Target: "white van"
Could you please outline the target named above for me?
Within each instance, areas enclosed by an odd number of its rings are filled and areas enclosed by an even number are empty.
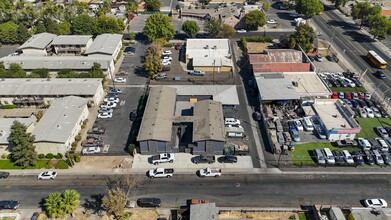
[[[376,164],[381,165],[385,164],[384,163],[384,161],[381,155],[378,151],[379,150],[373,150],[373,156],[375,160]]]
[[[369,151],[371,149],[371,145],[369,141],[367,139],[361,138],[356,139],[358,140],[358,144],[361,146],[362,150],[367,151]]]
[[[309,118],[310,117],[304,117],[303,120],[303,125],[305,130],[308,131],[313,131],[314,129],[314,128],[313,124]]]
[[[240,125],[240,120],[233,118],[225,118],[225,125]]]
[[[343,150],[342,153],[344,157],[345,161],[348,165],[354,165],[354,161],[352,156],[347,150]]]
[[[335,158],[330,149],[328,148],[324,148],[323,151],[327,164],[331,164],[331,165],[335,164]]]

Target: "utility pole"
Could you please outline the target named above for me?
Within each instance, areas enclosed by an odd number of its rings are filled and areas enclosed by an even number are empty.
[[[216,61],[214,58],[213,65],[213,85],[215,85],[215,61]]]

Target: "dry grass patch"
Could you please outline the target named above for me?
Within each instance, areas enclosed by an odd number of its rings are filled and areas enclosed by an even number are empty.
[[[242,212],[238,212],[232,211],[234,212],[225,212],[218,215],[218,218],[228,219],[233,218],[231,219],[246,218],[250,219],[269,220],[284,220],[289,219],[290,216],[294,214],[295,213],[289,213],[269,212],[246,212],[248,213]]]

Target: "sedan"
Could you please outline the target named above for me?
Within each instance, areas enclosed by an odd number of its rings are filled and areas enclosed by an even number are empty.
[[[0,179],[4,179],[6,178],[11,174],[8,172],[0,171]]]
[[[379,118],[382,117],[381,113],[376,107],[372,107],[373,112],[375,117]]]
[[[237,163],[238,160],[236,156],[230,156],[226,155],[228,156],[223,156],[219,158],[218,159],[219,162],[222,163]]]
[[[338,93],[339,99],[344,99],[345,97],[345,96],[344,92],[340,92]]]
[[[117,77],[119,78],[115,78],[114,81],[114,82],[121,83],[126,83],[127,79],[122,77]]]
[[[161,64],[164,66],[172,65],[171,64],[171,62],[167,60],[162,60]]]
[[[113,108],[100,108],[98,111],[98,113],[105,113],[103,112],[113,113],[114,109],[113,111]]]
[[[352,154],[353,158],[356,163],[356,164],[361,165],[365,164],[363,163],[365,162],[363,157],[360,151],[356,150],[352,152]]]
[[[383,199],[366,199],[364,200],[364,204],[366,207],[375,208],[386,208],[388,206],[387,202]]]
[[[8,200],[3,200],[1,201],[0,202],[0,209],[10,209],[15,210],[19,207],[20,203],[18,201]]]
[[[376,130],[377,134],[383,138],[389,137],[389,136],[386,130],[382,127],[378,126],[377,128],[376,126]]]
[[[365,98],[365,94],[363,92],[359,92],[358,95],[359,99],[364,99]]]
[[[112,113],[107,112],[103,112],[103,113],[98,114],[98,118],[103,119],[112,118]]]
[[[172,57],[167,56],[163,56],[164,57],[160,60],[162,61],[166,61],[164,60],[168,61],[172,61]]]
[[[298,131],[296,130],[290,130],[291,136],[292,134],[293,141],[297,142],[300,141],[300,137]]]
[[[119,98],[113,97],[107,97],[109,98],[105,98],[104,101],[105,102],[113,102],[118,103],[120,101]]]
[[[267,22],[267,24],[277,24],[277,22],[273,19],[268,19]]]
[[[248,32],[244,29],[239,29],[241,30],[238,30],[235,32],[240,33],[244,33]]]
[[[108,94],[120,94],[123,92],[119,89],[109,89],[108,92]]]
[[[172,52],[169,50],[165,51],[161,54],[165,56],[166,55],[172,55]]]
[[[83,154],[91,154],[100,153],[101,149],[98,147],[85,147],[87,148],[83,148],[82,153]]]
[[[161,205],[161,199],[157,198],[141,198],[137,200],[137,205],[140,207],[160,207]]]
[[[57,175],[57,172],[51,171],[45,171],[47,172],[43,172],[38,175],[38,179],[43,180],[55,179]]]

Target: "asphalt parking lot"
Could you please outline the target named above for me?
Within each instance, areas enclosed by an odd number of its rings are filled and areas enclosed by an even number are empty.
[[[294,28],[295,26],[294,17],[291,16],[291,14],[296,14],[296,11],[292,10],[285,10],[279,9],[279,3],[275,2],[277,3],[272,3],[270,9],[265,13],[266,17],[266,20],[271,19],[275,19],[279,26],[277,27],[282,28]],[[273,28],[274,25],[268,25],[269,28]]]
[[[124,58],[121,65],[119,69],[119,72],[124,71],[128,72],[127,80],[126,84],[129,85],[133,85],[146,84],[147,80],[147,79],[143,70],[143,66],[142,62],[141,62],[145,54],[147,47],[148,46],[143,43],[138,41],[135,45],[130,45],[128,46],[133,47],[136,49],[134,54],[132,55],[124,54]],[[119,76],[122,77],[124,76]]]
[[[126,152],[129,141],[129,137],[133,122],[129,118],[131,112],[135,109],[137,109],[140,97],[144,94],[144,86],[139,87],[119,87],[124,92],[119,95],[120,102],[125,101],[123,106],[118,105],[114,110],[113,117],[109,119],[96,119],[94,126],[100,127],[104,127],[106,130],[106,134],[102,135],[104,143],[110,145],[108,152],[108,154],[118,155],[125,154],[129,154]]]

